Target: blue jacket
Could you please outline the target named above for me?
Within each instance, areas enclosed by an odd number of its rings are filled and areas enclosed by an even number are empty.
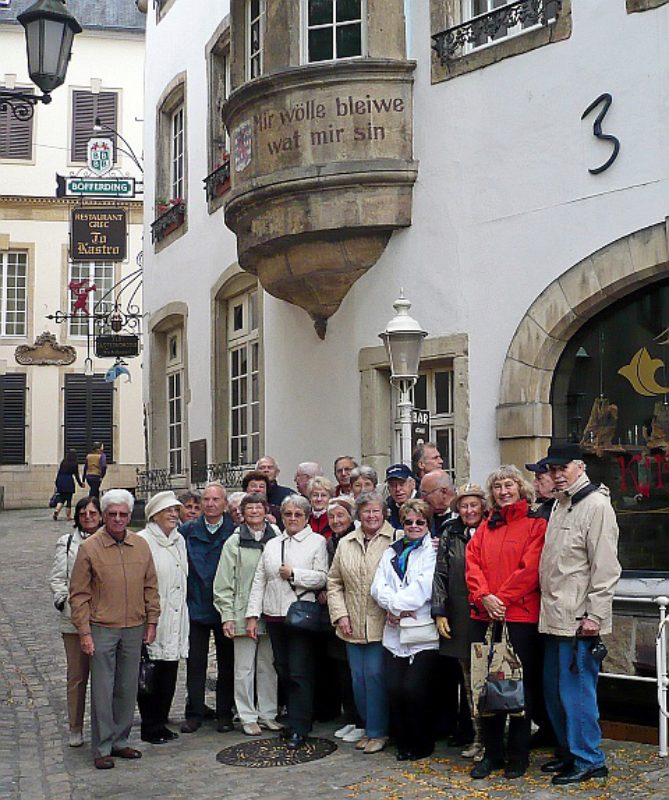
[[[179,530],[185,539],[189,565],[187,588],[187,602],[190,618],[203,624],[221,624],[220,616],[213,604],[213,585],[223,546],[235,529],[235,524],[229,514],[225,513],[216,534],[210,534],[206,526],[204,515],[182,525]]]

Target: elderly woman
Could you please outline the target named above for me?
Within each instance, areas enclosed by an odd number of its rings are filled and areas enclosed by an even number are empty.
[[[375,491],[378,484],[378,476],[375,470],[371,466],[363,465],[353,469],[350,474],[351,490],[353,497],[356,498],[363,492],[367,493]]]
[[[403,536],[384,552],[371,587],[371,596],[386,613],[386,621],[383,633],[387,682],[391,713],[396,731],[398,761],[422,759],[432,754],[435,742],[434,695],[436,683],[438,658],[438,635],[431,617],[431,593],[436,554],[430,537],[431,508],[424,500],[413,499],[404,503],[400,508]]]
[[[379,753],[386,745],[388,734],[388,709],[382,640],[386,612],[369,596],[372,580],[382,556],[394,539],[395,531],[385,518],[385,501],[380,493],[361,493],[356,500],[356,509],[361,525],[343,537],[337,547],[328,578],[328,601],[331,620],[337,626],[336,633],[346,644],[356,705],[365,727],[365,734],[355,746],[367,754]],[[356,741],[352,731],[344,740]]]
[[[473,705],[471,691],[471,665],[469,621],[470,613],[467,585],[465,578],[465,553],[467,545],[483,518],[486,506],[485,493],[479,485],[467,483],[459,488],[450,508],[459,515],[446,524],[440,538],[433,583],[431,612],[440,635],[439,653],[446,658],[455,659],[459,662],[461,700],[458,724],[461,741],[471,742],[462,752],[463,757],[479,760],[482,755],[479,726]],[[472,735],[473,719],[474,731]]]
[[[533,489],[515,465],[503,465],[490,474],[487,481],[488,500],[493,510],[477,529],[466,550],[466,577],[471,609],[471,640],[483,643],[489,623],[507,623],[511,643],[523,666],[525,697],[525,714],[510,716],[505,778],[516,778],[524,775],[529,762],[531,717],[534,700],[540,690],[538,666],[536,660],[538,652],[538,626],[540,599],[538,568],[547,522],[531,513],[529,504],[533,501]],[[502,713],[480,718],[486,757],[471,770],[472,778],[485,778],[494,770],[505,768],[504,732],[507,715]]]
[[[71,619],[78,632],[82,651],[91,658],[91,719],[94,766],[98,769],[109,769],[115,767],[114,756],[124,759],[138,759],[142,752],[129,746],[128,739],[133,719],[138,680],[141,645],[154,643],[160,611],[157,576],[150,548],[145,540],[127,529],[135,502],[133,496],[124,489],[112,489],[105,494],[101,502],[104,526],[80,544],[70,581]]]
[[[178,734],[167,728],[168,717],[175,691],[179,660],[188,657],[189,619],[186,601],[188,565],[185,542],[177,527],[179,523],[181,504],[172,491],[163,491],[153,496],[146,504],[145,513],[148,524],[139,534],[149,545],[157,574],[161,611],[154,642],[146,647],[149,659],[154,663],[153,687],[150,694],[138,694],[138,703],[141,719],[141,739],[152,744],[160,744],[178,738]]]
[[[68,600],[70,577],[76,558],[80,544],[97,531],[101,524],[102,519],[99,499],[95,497],[84,497],[75,505],[74,520],[74,531],[63,535],[57,541],[54,560],[49,581],[55,607],[60,613],[60,626],[66,654],[67,666],[67,697],[69,728],[69,745],[74,748],[83,745],[83,726],[86,690],[90,667],[88,655],[83,653],[79,644],[79,637],[70,617],[70,608]]]
[[[314,659],[313,634],[302,629],[286,625],[285,618],[291,604],[299,599],[315,602],[317,593],[327,582],[327,551],[325,539],[311,530],[307,523],[311,510],[308,500],[300,495],[290,495],[281,502],[281,514],[285,529],[284,533],[268,542],[258,563],[250,593],[246,616],[246,632],[252,639],[257,639],[259,619],[262,615],[267,626],[273,651],[275,669],[287,693],[287,747],[295,750],[304,744],[312,724],[314,677]]]
[[[261,729],[278,730],[282,727],[275,720],[277,712],[277,676],[272,661],[271,646],[263,620],[259,621],[254,639],[246,635],[246,612],[251,587],[257,566],[266,544],[280,534],[279,528],[265,521],[269,506],[265,496],[258,494],[247,494],[241,502],[242,523],[224,545],[214,582],[214,604],[221,617],[224,635],[234,641],[234,696],[235,704],[244,733],[251,736],[261,735]]]
[[[239,492],[234,492],[228,495],[227,500],[228,503],[227,510],[236,526],[241,525],[244,521],[241,509],[241,503],[246,495],[246,492],[237,491]]]
[[[198,492],[192,491],[185,491],[177,496],[180,503],[179,512],[180,523],[184,523],[197,518],[201,513],[201,496]]]
[[[309,520],[309,524],[313,531],[322,535],[329,540],[332,534],[329,524],[327,511],[328,503],[335,493],[335,488],[332,482],[323,476],[318,476],[311,479],[307,486],[307,497],[311,505],[312,510]]]

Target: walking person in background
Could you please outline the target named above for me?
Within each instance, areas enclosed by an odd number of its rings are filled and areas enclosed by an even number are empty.
[[[83,727],[86,691],[90,667],[90,657],[83,652],[80,646],[78,633],[70,618],[69,592],[70,578],[80,544],[99,529],[102,521],[101,509],[98,498],[84,497],[75,505],[74,520],[74,531],[63,535],[58,540],[49,581],[55,607],[60,613],[60,626],[65,649],[67,664],[67,697],[69,728],[69,745],[74,748],[83,745]]]
[[[72,500],[75,490],[75,479],[80,488],[84,485],[79,475],[79,469],[76,451],[72,448],[60,463],[55,482],[56,490],[58,494],[58,501],[53,514],[54,521],[56,521],[63,506],[66,506],[66,516],[67,520],[71,520],[71,506]]]
[[[106,456],[104,452],[104,445],[100,442],[94,442],[91,450],[86,457],[83,472],[83,479],[88,483],[90,490],[89,492],[90,496],[99,497],[100,493],[100,485],[105,476],[107,468]]]

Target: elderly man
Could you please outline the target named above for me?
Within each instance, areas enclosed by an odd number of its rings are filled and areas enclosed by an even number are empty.
[[[399,510],[403,503],[417,495],[415,490],[416,484],[413,474],[408,466],[402,463],[390,465],[386,471],[386,483],[389,494],[386,504],[389,512],[389,522],[396,529],[402,528],[399,516]]]
[[[278,484],[277,480],[280,470],[276,460],[271,456],[262,456],[256,463],[255,469],[265,474],[269,480],[269,490],[267,494],[267,499],[270,504],[279,507],[284,498],[294,493],[293,489]]]
[[[433,510],[432,536],[438,539],[449,521],[458,515],[451,511],[451,505],[456,495],[451,477],[447,471],[438,469],[430,472],[423,477],[420,487],[420,497],[430,505]]]
[[[351,494],[351,482],[350,478],[352,470],[358,467],[358,463],[350,456],[340,456],[335,459],[333,469],[337,484],[335,491],[335,496]]]
[[[533,473],[533,485],[535,492],[535,503],[533,506],[533,511],[548,521],[552,512],[555,500],[554,489],[554,483],[550,474],[546,458],[542,458],[538,462],[534,463],[525,464],[525,468],[529,471]]]
[[[202,516],[181,526],[180,531],[186,542],[189,568],[187,588],[187,601],[190,621],[189,652],[187,663],[186,682],[188,694],[184,721],[181,726],[181,733],[193,733],[199,729],[206,715],[205,700],[205,688],[210,638],[213,632],[215,642],[217,666],[216,701],[217,731],[222,732],[233,731],[232,713],[234,684],[234,654],[232,641],[224,636],[220,616],[214,605],[213,584],[223,546],[236,527],[226,508],[226,491],[222,484],[214,482],[207,485],[202,495]]]
[[[303,462],[298,464],[294,478],[298,493],[307,498],[307,493],[309,481],[313,478],[323,476],[323,471],[320,465],[316,462]]]
[[[80,545],[70,580],[71,619],[78,631],[82,651],[91,658],[91,721],[94,764],[97,769],[114,768],[114,756],[126,759],[141,758],[141,752],[127,745],[134,713],[142,642],[150,644],[154,641],[160,610],[160,605],[155,567],[147,541],[127,530],[134,504],[134,497],[126,490],[112,489],[103,496],[101,503],[104,526]]]
[[[417,477],[419,485],[424,475],[435,470],[441,470],[443,466],[443,459],[436,444],[432,442],[428,442],[417,446],[412,454],[413,474]]]
[[[601,738],[596,690],[601,661],[605,653],[598,636],[611,632],[613,595],[621,571],[617,556],[618,527],[607,487],[589,482],[578,444],[554,444],[550,445],[546,461],[554,483],[557,502],[549,522],[540,563],[541,604],[539,630],[546,635],[544,666],[544,691],[546,704],[559,744],[558,758],[542,765],[543,772],[555,773],[552,782],[558,785],[565,785],[608,776],[604,754],[600,747]]]

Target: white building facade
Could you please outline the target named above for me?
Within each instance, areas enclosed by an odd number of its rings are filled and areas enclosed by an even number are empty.
[[[399,457],[399,426],[386,356],[379,339],[402,286],[414,315],[427,331],[413,405],[430,411],[431,433],[456,481],[482,481],[499,462],[523,464],[543,456],[552,437],[582,441],[591,472],[612,486],[621,521],[621,557],[626,570],[669,574],[669,551],[656,510],[668,507],[663,406],[669,390],[662,334],[669,325],[666,217],[669,209],[666,70],[669,3],[658,0],[525,0],[506,4],[485,0],[341,0],[312,4],[295,0],[166,1],[147,14],[146,127],[146,220],[157,240],[145,253],[148,360],[144,376],[151,467],[170,469],[175,485],[202,482],[206,464],[249,463],[265,452],[278,458],[286,484],[300,460],[318,460],[330,471],[335,456],[348,453],[382,470]]]
[[[113,382],[105,382],[105,373],[114,363],[114,358],[97,358],[88,345],[89,319],[81,315],[64,322],[46,318],[60,312],[71,313],[74,299],[69,284],[87,281],[97,287],[88,296],[88,310],[108,308],[117,299],[122,307],[131,292],[119,296],[117,285],[135,281],[124,280],[138,269],[137,258],[142,249],[142,199],[100,200],[56,196],[57,176],[81,175],[86,171],[86,148],[97,118],[127,141],[115,140],[114,174],[133,176],[141,184],[141,174],[131,158],[120,151],[128,145],[141,156],[143,104],[144,18],[129,0],[101,9],[97,3],[69,0],[68,8],[85,30],[75,38],[65,84],[54,91],[50,105],[38,104],[32,119],[22,123],[6,108],[0,112],[0,402],[2,406],[2,433],[0,437],[0,484],[5,508],[46,506],[60,462],[68,450],[76,449],[80,464],[93,441],[103,441],[110,467],[104,486],[134,487],[136,468],[145,465],[140,358],[128,359],[129,374]],[[70,259],[70,214],[75,207],[94,207],[124,209],[128,222],[126,257],[121,263],[97,259],[78,263]],[[21,0],[11,0],[0,7],[0,90],[38,91],[28,77],[24,31],[15,18],[32,3]],[[141,310],[141,290],[133,299]],[[85,374],[87,354],[93,361]]]

